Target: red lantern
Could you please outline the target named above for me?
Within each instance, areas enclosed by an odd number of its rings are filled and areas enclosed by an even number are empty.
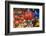
[[[32,20],[33,17],[31,11],[29,14],[29,18],[28,16],[29,20]]]
[[[14,23],[19,24],[19,21],[17,20],[14,21],[16,22]]]
[[[32,16],[33,18],[32,13],[33,12],[25,12],[25,17],[23,17],[27,20],[32,20]]]
[[[19,23],[22,23],[22,20],[19,20]]]

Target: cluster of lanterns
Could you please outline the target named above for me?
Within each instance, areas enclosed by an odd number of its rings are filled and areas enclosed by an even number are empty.
[[[32,11],[22,11],[22,10],[20,10],[18,11],[18,10],[17,11],[14,11],[15,13],[14,13],[14,23],[15,25],[20,25],[20,26],[28,26],[28,24],[29,24],[29,26],[34,26],[32,25],[32,19],[35,18],[33,17],[33,12]],[[38,15],[38,14],[34,13],[35,15]],[[28,22],[29,22],[29,23]]]

